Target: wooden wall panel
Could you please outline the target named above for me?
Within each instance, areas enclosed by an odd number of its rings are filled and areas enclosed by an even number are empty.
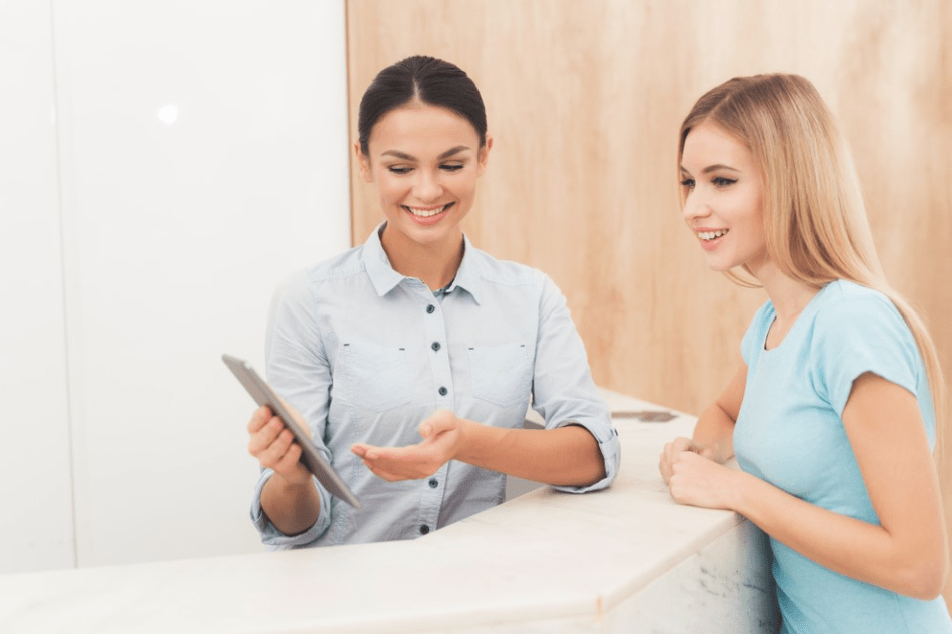
[[[810,78],[839,117],[854,151],[880,255],[894,285],[922,308],[934,331],[952,392],[952,254],[952,4],[941,0],[829,2],[825,0],[786,1],[618,0],[490,0],[459,2],[448,0],[348,1],[348,47],[352,137],[356,136],[356,105],[377,70],[410,54],[431,54],[456,63],[474,78],[486,101],[495,146],[466,230],[476,245],[500,257],[522,261],[547,271],[564,290],[588,350],[598,384],[696,414],[720,391],[736,367],[740,339],[764,292],[739,288],[706,268],[699,249],[679,218],[676,183],[676,134],[681,120],[698,95],[732,76],[774,71],[795,72]],[[354,242],[361,243],[382,217],[366,185],[352,172]],[[952,461],[941,466],[947,510],[952,511]]]

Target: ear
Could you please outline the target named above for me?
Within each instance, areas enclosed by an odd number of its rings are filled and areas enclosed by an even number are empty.
[[[493,137],[487,133],[485,145],[479,150],[477,161],[477,176],[481,176],[484,172],[488,164],[488,160],[489,154],[493,146]]]
[[[362,177],[365,182],[369,183],[373,183],[373,174],[370,165],[369,159],[361,150],[360,142],[358,141],[353,145],[355,157],[357,161],[359,170]]]

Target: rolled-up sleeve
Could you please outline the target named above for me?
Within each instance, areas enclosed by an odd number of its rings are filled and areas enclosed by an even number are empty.
[[[536,358],[533,382],[533,409],[543,417],[547,429],[577,424],[588,430],[596,440],[604,461],[605,477],[594,484],[582,487],[554,487],[560,490],[580,493],[609,487],[617,475],[620,462],[620,445],[617,432],[612,424],[610,410],[598,391],[592,377],[584,344],[573,322],[564,296],[552,280],[545,276],[540,299],[539,328],[537,337]]]
[[[287,535],[276,528],[270,521],[261,506],[261,492],[265,484],[274,473],[271,469],[263,469],[255,489],[250,514],[252,522],[259,533],[262,543],[276,550],[286,549],[308,545],[316,540],[326,532],[331,523],[329,494],[320,487],[315,478],[314,483],[320,494],[321,505],[319,519],[313,526],[303,533],[292,535]]]

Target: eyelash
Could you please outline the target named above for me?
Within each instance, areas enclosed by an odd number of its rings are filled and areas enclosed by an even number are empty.
[[[737,180],[723,177],[714,177],[711,181],[716,188],[722,189],[730,186],[737,182]],[[680,181],[681,186],[692,190],[696,184],[694,179],[686,178]]]
[[[456,172],[464,168],[464,164],[446,164],[440,165],[440,169],[447,172],[452,173]],[[397,175],[406,175],[414,168],[406,167],[393,166],[386,168],[391,172]]]

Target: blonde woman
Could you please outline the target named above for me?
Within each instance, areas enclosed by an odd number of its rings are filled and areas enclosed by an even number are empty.
[[[679,151],[683,218],[695,234],[711,268],[741,279],[734,269],[744,269],[770,296],[753,320],[741,344],[742,363],[726,390],[700,417],[691,439],[679,438],[664,446],[659,467],[673,498],[681,504],[730,509],[744,515],[769,535],[783,632],[950,633],[952,626],[941,592],[948,570],[949,552],[933,452],[943,382],[934,347],[918,315],[887,284],[875,252],[854,168],[832,116],[813,86],[801,76],[776,74],[734,79],[702,95],[681,126]],[[741,471],[721,464],[736,455]]]

